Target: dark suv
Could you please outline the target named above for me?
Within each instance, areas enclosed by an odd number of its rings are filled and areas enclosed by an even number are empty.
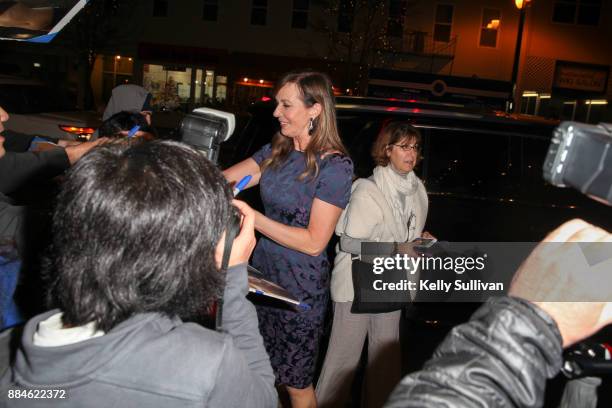
[[[391,120],[407,120],[420,130],[423,136],[422,161],[415,171],[424,182],[429,195],[430,205],[426,228],[442,241],[540,241],[546,233],[570,218],[580,217],[603,227],[612,228],[610,208],[594,201],[573,190],[556,188],[544,182],[542,175],[542,166],[553,129],[559,123],[533,118],[507,115],[501,112],[485,112],[448,104],[405,102],[394,99],[356,98],[340,97],[336,106],[340,134],[353,159],[356,177],[367,177],[371,175],[374,164],[370,156],[372,143],[385,122]],[[255,103],[250,110],[252,116],[243,130],[230,139],[223,148],[220,161],[222,166],[228,166],[248,157],[269,141],[278,128],[278,122],[272,115],[274,101]],[[257,205],[257,194],[251,191],[246,198]]]
[[[610,230],[612,226],[611,208],[592,200],[573,190],[553,187],[543,180],[542,167],[554,128],[558,123],[525,116],[508,115],[502,112],[474,110],[457,105],[400,101],[393,99],[349,98],[337,98],[336,108],[340,134],[354,162],[356,177],[369,177],[374,167],[370,152],[374,140],[385,122],[391,120],[407,120],[419,129],[423,137],[422,160],[415,171],[424,182],[428,192],[430,204],[426,228],[440,240],[474,242],[540,241],[547,233],[568,219],[579,217]],[[479,304],[416,303],[406,310],[401,329],[402,345],[408,358],[404,363],[404,372],[419,369],[451,327],[466,320]],[[253,104],[250,110],[251,116],[246,126],[221,147],[220,165],[225,167],[247,158],[269,141],[278,128],[278,122],[272,115],[275,104],[269,101]],[[261,210],[257,189],[249,189],[241,197]],[[327,251],[334,256],[335,236]]]

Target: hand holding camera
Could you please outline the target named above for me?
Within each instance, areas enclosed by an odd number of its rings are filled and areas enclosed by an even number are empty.
[[[240,229],[238,234],[234,240],[228,265],[229,267],[243,263],[247,263],[255,247],[256,241],[254,231],[255,212],[249,205],[242,201],[234,199],[232,203],[241,215]]]

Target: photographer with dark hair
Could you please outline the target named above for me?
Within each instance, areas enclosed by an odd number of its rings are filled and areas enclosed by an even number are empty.
[[[59,308],[31,319],[25,326],[20,349],[13,365],[0,381],[0,393],[10,406],[23,406],[35,401],[14,397],[28,390],[56,389],[65,396],[63,406],[83,407],[128,406],[157,407],[179,406],[244,407],[276,407],[277,397],[274,387],[274,376],[259,332],[255,309],[245,297],[248,291],[246,263],[255,245],[253,212],[245,203],[233,202],[243,216],[241,230],[232,245],[226,275],[221,270],[227,228],[235,217],[231,191],[219,170],[196,150],[180,143],[169,141],[156,141],[131,146],[117,144],[96,149],[79,161],[68,174],[60,192],[53,218],[53,241],[49,262],[55,274],[49,294]],[[198,320],[223,292],[224,298],[223,326],[226,333],[214,332],[190,321]]]
[[[121,138],[132,138],[140,140],[150,141],[157,138],[157,132],[153,126],[148,123],[146,119],[141,113],[137,113],[125,111],[121,111],[113,115],[104,121],[98,129],[98,137]]]
[[[396,388],[385,407],[542,407],[546,380],[555,376],[562,367],[562,350],[590,336],[612,322],[612,260],[609,249],[612,242],[612,234],[580,220],[571,220],[552,232],[533,251],[514,276],[509,293],[510,297],[497,298],[488,302],[473,315],[470,321],[453,329],[421,371],[406,376]],[[587,406],[583,399],[582,406]]]

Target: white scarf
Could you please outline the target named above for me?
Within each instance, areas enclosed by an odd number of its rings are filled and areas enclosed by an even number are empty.
[[[402,241],[408,241],[416,238],[413,232],[416,224],[415,213],[413,212],[418,184],[418,178],[412,171],[405,175],[398,174],[390,165],[384,166],[378,166],[374,169],[372,179],[380,190],[391,208],[395,219],[399,221],[395,223],[396,233],[393,235],[403,237]],[[404,201],[398,192],[406,196]],[[410,232],[408,227],[410,222]]]

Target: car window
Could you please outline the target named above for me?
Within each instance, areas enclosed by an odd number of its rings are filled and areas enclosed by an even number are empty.
[[[539,240],[549,231],[567,219],[579,217],[597,225],[610,226],[609,208],[592,200],[573,189],[555,187],[545,182],[542,175],[542,166],[549,146],[552,127],[499,120],[490,117],[461,119],[456,117],[412,115],[403,113],[362,111],[339,108],[337,112],[339,133],[352,158],[356,177],[370,177],[375,166],[371,156],[372,144],[385,123],[390,120],[407,120],[418,128],[423,135],[422,160],[414,171],[424,181],[430,200],[427,229],[447,240],[488,241],[506,240],[510,241]],[[272,117],[272,109],[254,111],[244,131],[231,140],[234,144],[228,166],[249,157],[264,144],[269,142],[278,128],[278,121]],[[262,210],[257,189],[248,189],[241,197],[258,209]]]
[[[489,132],[486,126],[481,126],[482,131],[475,130],[478,126],[470,126],[470,132],[460,127],[454,128],[432,126],[430,122],[420,122],[416,118],[379,114],[358,114],[339,111],[338,119],[339,132],[353,159],[356,177],[369,177],[375,165],[371,157],[372,144],[385,123],[390,120],[408,120],[419,129],[423,137],[421,156],[423,160],[414,170],[424,182],[429,193],[441,195],[447,194],[472,199],[481,199],[499,201],[519,201],[536,205],[571,206],[581,206],[588,202],[587,198],[575,191],[568,189],[561,189],[546,183],[542,176],[542,167],[549,144],[549,135],[543,134],[538,137],[531,134],[521,135],[521,131],[507,128],[508,134],[504,134],[497,129]]]
[[[263,146],[271,141],[273,136],[279,129],[279,123],[272,115],[272,110],[268,108],[264,108],[251,113],[251,117],[242,131],[238,132],[228,140],[229,147],[231,159],[223,158],[223,165],[228,166],[237,163],[251,156]]]
[[[485,131],[481,133],[476,132],[467,134],[461,131],[430,129],[424,129],[424,158],[422,174],[428,191],[433,193],[462,195],[466,197],[499,201],[519,202],[542,206],[579,206],[588,205],[589,199],[575,190],[558,188],[547,183],[542,176],[542,168],[551,139],[544,137],[491,134]]]
[[[511,154],[513,142],[510,136],[489,135],[485,133],[468,133],[449,130],[423,129],[425,160],[422,165],[427,169],[426,176],[426,185],[429,192],[464,194],[474,197],[515,197],[520,180],[517,176],[517,163],[512,163],[513,158]]]
[[[372,146],[382,126],[382,122],[379,118],[374,119],[370,119],[363,116],[351,116],[340,116],[338,119],[338,130],[343,142],[347,148],[354,164],[354,173],[356,178],[362,178],[370,176],[375,165],[371,155]]]
[[[48,112],[52,112],[71,111],[76,110],[76,99],[73,94],[66,91],[53,89],[48,87],[36,85],[8,84],[0,85],[0,105],[10,113],[19,114],[28,114]]]

